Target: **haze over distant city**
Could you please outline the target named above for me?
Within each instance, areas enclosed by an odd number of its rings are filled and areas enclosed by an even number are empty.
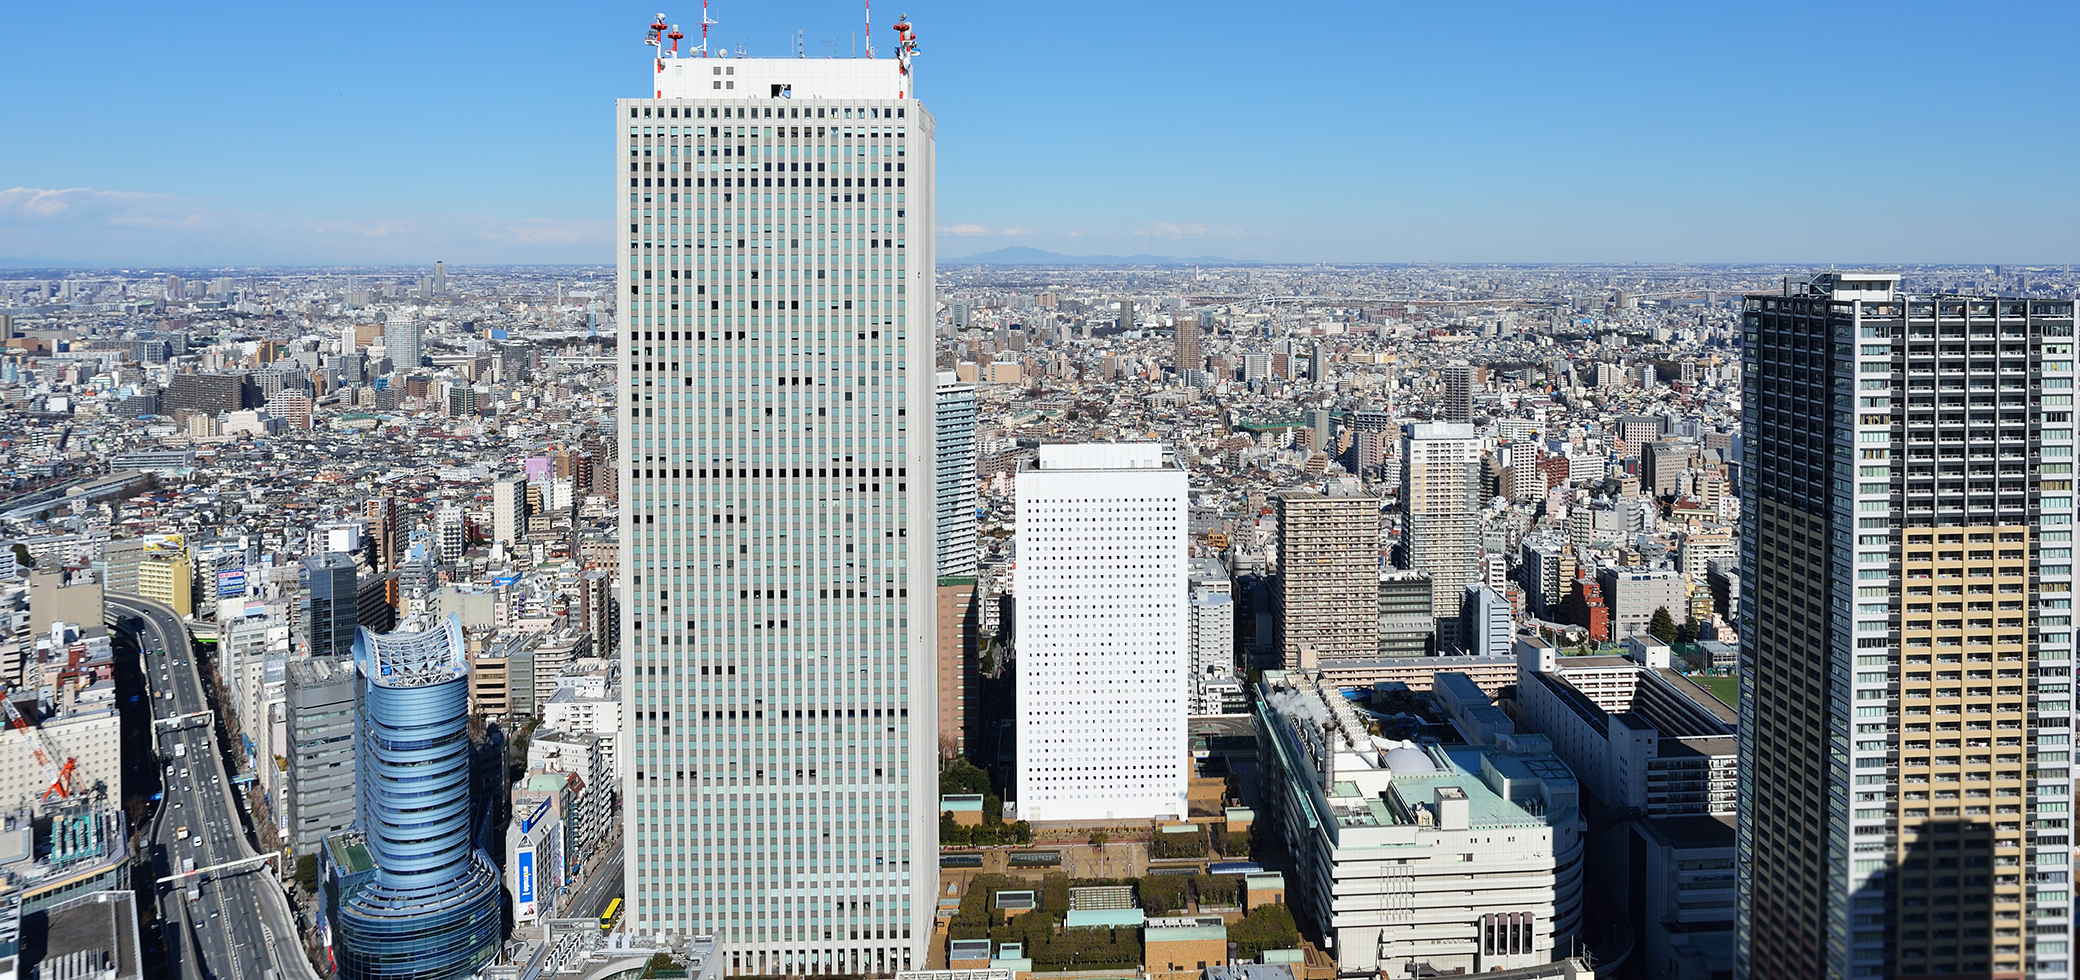
[[[918,92],[939,121],[938,253],[947,261],[1018,246],[1071,255],[1214,257],[1248,261],[2060,263],[2075,259],[2075,60],[2032,40],[2071,37],[2080,20],[2073,5],[1822,7],[1442,7],[1390,4],[919,4],[876,10],[875,43],[886,57],[897,12],[919,25]],[[0,43],[17,133],[0,144],[0,262],[9,265],[491,263],[598,263],[611,255],[607,102],[643,77],[648,8],[363,4],[300,15],[257,3],[191,8],[122,3],[19,7]],[[724,3],[713,4],[713,44],[765,56],[802,55],[849,57],[861,48],[856,3]],[[665,11],[677,23],[698,25],[701,11],[690,3]]]

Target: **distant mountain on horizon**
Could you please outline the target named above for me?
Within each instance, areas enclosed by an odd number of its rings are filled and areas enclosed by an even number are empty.
[[[1139,254],[1126,256],[1104,255],[1068,255],[1025,246],[1011,246],[964,257],[939,259],[940,264],[1053,265],[1255,265],[1260,263],[1213,256],[1179,257]]]

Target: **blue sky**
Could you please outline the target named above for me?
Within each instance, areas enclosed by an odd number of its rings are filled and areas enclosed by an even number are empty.
[[[951,3],[886,0],[875,8],[876,45],[886,51],[895,14],[908,11],[921,39],[917,90],[939,121],[939,254],[951,258],[1014,244],[1079,254],[1215,255],[1276,261],[1725,261],[2066,263],[2080,258],[2080,60],[2071,55],[2080,4],[1923,4]],[[611,262],[612,99],[644,90],[646,7],[601,3],[15,4],[0,39],[7,136],[0,140],[0,261],[130,265]],[[756,56],[789,56],[797,27],[811,57],[856,44],[862,6],[823,0],[720,0],[715,36]],[[697,25],[698,6],[669,0],[669,19]]]

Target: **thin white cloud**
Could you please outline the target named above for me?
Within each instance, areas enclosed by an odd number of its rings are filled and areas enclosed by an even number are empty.
[[[1165,239],[1169,240],[1223,238],[1237,237],[1238,233],[1231,229],[1215,229],[1203,224],[1193,223],[1175,223],[1163,221],[1154,221],[1141,228],[1135,229],[1132,234],[1137,237]]]
[[[204,202],[168,195],[98,189],[13,187],[0,191],[0,247],[10,259],[103,262],[417,262],[439,257],[462,262],[587,262],[608,260],[612,253],[612,222],[467,214],[359,215],[301,216],[212,207]]]
[[[47,218],[59,216],[75,209],[103,209],[172,200],[162,195],[98,190],[90,188],[71,188],[55,189],[15,187],[0,191],[0,216],[21,215],[33,218]]]
[[[988,235],[988,227],[980,224],[965,223],[951,226],[943,226],[938,229],[939,233],[949,235],[966,237]]]
[[[1000,234],[1004,237],[1027,237],[1034,234],[1032,229],[1023,227],[1011,227],[1003,230]]]

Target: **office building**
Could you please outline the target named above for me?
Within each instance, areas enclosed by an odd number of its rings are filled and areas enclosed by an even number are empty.
[[[1686,617],[1688,589],[1680,573],[1670,569],[1652,569],[1633,567],[1605,567],[1597,571],[1602,597],[1610,612],[1611,639],[1615,641],[1646,634],[1657,610],[1666,609],[1674,623],[1681,624]]]
[[[1737,975],[1753,977],[1962,976],[2070,976],[2070,748],[2072,492],[2072,414],[2065,388],[2073,371],[2073,301],[1902,293],[1895,274],[1829,273],[1744,299],[1740,675],[1750,680],[1739,703]]]
[[[1407,426],[1402,448],[1403,476],[1401,491],[1403,568],[1422,571],[1430,577],[1433,591],[1432,610],[1438,624],[1438,650],[1456,650],[1464,645],[1458,635],[1460,604],[1467,586],[1477,580],[1481,551],[1478,504],[1480,441],[1473,425],[1460,423],[1412,423]]]
[[[1518,637],[1513,648],[1519,667],[1517,717],[1520,728],[1548,736],[1560,757],[1591,792],[1611,807],[1638,809],[1650,817],[1701,815],[1732,817],[1735,811],[1736,713],[1678,671],[1670,669],[1670,648],[1651,641],[1629,640],[1627,656],[1559,656],[1556,648],[1536,637]]]
[[[1328,659],[1369,658],[1379,655],[1374,584],[1379,570],[1380,500],[1354,483],[1334,482],[1319,492],[1288,492],[1277,497],[1279,525],[1278,595],[1280,600],[1282,661],[1290,670]]]
[[[1517,728],[1549,737],[1557,754],[1593,796],[1614,812],[1635,812],[1627,847],[1591,871],[1606,882],[1639,881],[1645,889],[1604,888],[1608,900],[1619,903],[1655,975],[1673,980],[1705,980],[1732,972],[1734,821],[1737,775],[1735,713],[1680,672],[1669,669],[1669,647],[1636,639],[1628,642],[1629,656],[1558,656],[1558,650],[1540,638],[1518,637]]]
[[[308,655],[319,658],[339,658],[350,654],[359,623],[359,594],[356,564],[347,554],[328,552],[304,558],[299,568],[300,584],[304,593],[301,601],[303,644]]]
[[[1504,714],[1464,674],[1435,674],[1435,694],[1465,736],[1465,745],[1423,747],[1374,737],[1335,684],[1311,672],[1267,671],[1258,686],[1265,832],[1278,835],[1294,865],[1285,880],[1285,898],[1297,918],[1327,938],[1341,973],[1399,977],[1488,972],[1544,964],[1569,951],[1581,925],[1586,827],[1577,782],[1541,735],[1517,735]]]
[[[623,402],[631,414],[619,431],[620,570],[634,599],[622,606],[627,929],[638,935],[713,934],[734,973],[885,973],[923,965],[936,902],[935,514],[934,395],[934,119],[915,96],[905,40],[896,59],[646,58],[642,97],[616,102],[617,211],[625,202],[632,232],[618,243]],[[795,843],[751,849],[729,843],[745,812],[765,814],[769,834]],[[776,740],[799,726],[810,738]]]
[[[1189,651],[1186,559],[1187,479],[1157,443],[1041,445],[1037,458],[1019,471],[1015,487],[1019,559],[1014,570],[1015,628],[1019,652],[1016,797],[1019,817],[1032,821],[1123,821],[1187,815]]]
[[[434,269],[432,283],[434,296],[443,296],[447,295],[447,276],[444,261],[437,260]]]
[[[1377,656],[1384,658],[1417,657],[1436,653],[1437,624],[1434,609],[1433,585],[1427,573],[1410,570],[1392,570],[1379,572],[1377,585],[1379,642]]]
[[[488,854],[473,840],[473,817],[484,801],[472,798],[472,742],[468,735],[468,667],[460,622],[449,616],[429,629],[381,634],[359,629],[353,649],[356,697],[357,816],[354,829],[326,839],[326,896],[338,973],[345,980],[461,980],[472,976],[497,954],[502,938],[500,877]]]
[[[346,657],[297,659],[287,662],[285,703],[290,741],[287,757],[287,790],[283,795],[284,817],[289,830],[289,847],[298,858],[317,854],[325,836],[352,826],[356,815],[355,687],[352,663]]]
[[[1453,364],[1442,367],[1443,397],[1436,416],[1439,421],[1451,423],[1470,423],[1473,418],[1475,388],[1478,369],[1472,366],[1463,364]]]
[[[1513,617],[1509,601],[1488,584],[1477,584],[1468,587],[1462,600],[1460,634],[1465,643],[1464,652],[1476,656],[1500,656],[1510,653],[1513,630]]]
[[[938,576],[973,577],[977,567],[977,484],[975,436],[976,402],[974,386],[955,383],[952,372],[938,372],[934,404],[936,471],[935,521]]]
[[[143,547],[136,565],[136,594],[144,598],[165,604],[184,618],[193,612],[194,582],[191,559],[182,534],[144,535]]]

